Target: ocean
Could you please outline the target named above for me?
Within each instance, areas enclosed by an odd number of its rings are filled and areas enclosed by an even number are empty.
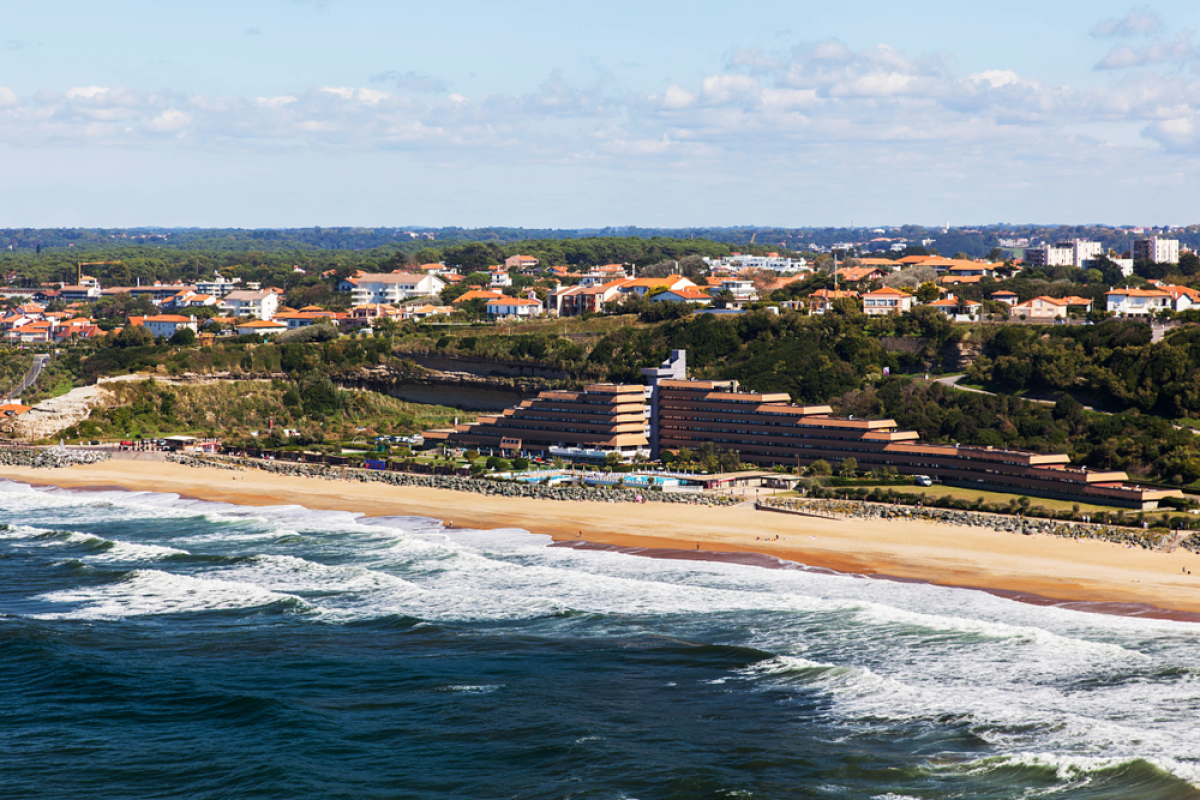
[[[651,558],[607,549],[550,545],[548,538],[514,530],[445,530],[437,520],[409,517],[372,519],[294,507],[248,508],[149,493],[49,490],[0,481],[0,798],[96,798],[841,798],[1170,798],[1200,798],[1200,625],[1026,604],[980,592],[834,574],[797,565],[762,566],[713,560]]]

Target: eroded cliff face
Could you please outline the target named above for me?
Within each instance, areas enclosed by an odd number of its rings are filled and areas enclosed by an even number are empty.
[[[18,440],[31,441],[55,437],[59,432],[86,419],[94,408],[109,405],[114,399],[112,392],[99,385],[76,388],[64,395],[43,401],[21,416],[4,420],[0,424],[0,432]]]

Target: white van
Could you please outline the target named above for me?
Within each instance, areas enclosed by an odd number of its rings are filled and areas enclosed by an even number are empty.
[[[930,476],[918,475],[913,477],[917,486],[928,487],[933,486],[933,481]]]

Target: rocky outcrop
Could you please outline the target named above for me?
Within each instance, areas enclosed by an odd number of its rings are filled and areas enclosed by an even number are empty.
[[[75,389],[64,395],[46,400],[31,408],[29,412],[5,421],[1,431],[21,440],[30,441],[52,438],[67,428],[86,419],[94,408],[106,405],[112,401],[114,394],[101,386],[88,386]]]

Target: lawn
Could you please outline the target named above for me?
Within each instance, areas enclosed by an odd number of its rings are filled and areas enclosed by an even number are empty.
[[[1004,505],[1025,495],[1005,493],[960,487],[936,484],[932,487],[910,486],[880,486],[880,490],[891,490],[895,492],[920,496],[933,499],[949,496],[955,499],[973,502],[980,498],[993,505]],[[1114,507],[1030,496],[1031,508],[1040,506],[1048,510],[1058,511],[1071,510],[1077,506],[1080,511],[1114,511]],[[875,488],[867,486],[853,488]]]

